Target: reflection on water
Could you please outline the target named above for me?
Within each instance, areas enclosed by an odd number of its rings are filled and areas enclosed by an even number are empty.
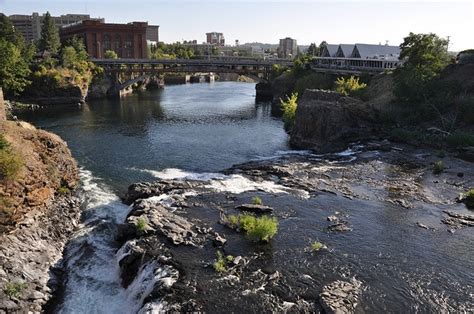
[[[139,169],[158,171],[167,168],[178,168],[191,171],[206,172],[218,171],[237,163],[253,158],[273,155],[276,151],[287,149],[287,136],[283,130],[281,120],[270,117],[270,108],[268,104],[255,104],[255,84],[228,82],[220,82],[213,84],[195,84],[168,86],[163,90],[138,93],[119,99],[109,99],[92,101],[82,106],[72,107],[56,106],[18,114],[21,118],[32,122],[37,126],[56,133],[66,140],[79,164],[89,170],[95,175],[102,178],[116,190],[123,190],[132,182],[151,179],[151,175]]]

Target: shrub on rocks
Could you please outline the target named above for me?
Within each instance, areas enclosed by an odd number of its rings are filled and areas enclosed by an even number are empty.
[[[5,285],[4,292],[8,297],[12,298],[16,298],[20,297],[22,292],[27,286],[27,284],[26,283],[18,282],[10,282]]]
[[[22,156],[13,150],[10,145],[3,136],[0,136],[0,180],[11,180],[16,178],[20,171],[23,166],[24,162]]]
[[[278,222],[277,218],[265,215],[258,217],[248,213],[237,215],[231,215],[226,218],[226,222],[229,227],[245,231],[248,238],[254,241],[269,242],[276,234],[278,230]]]
[[[444,166],[443,161],[439,160],[434,163],[433,169],[433,173],[435,174],[439,174],[443,172],[444,170]]]
[[[257,196],[256,196],[252,198],[252,204],[257,205],[263,205],[263,202],[261,198]]]

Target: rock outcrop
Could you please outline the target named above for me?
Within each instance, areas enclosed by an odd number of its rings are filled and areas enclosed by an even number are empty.
[[[271,112],[273,116],[282,116],[281,105],[281,100],[283,100],[292,93],[295,87],[296,81],[295,75],[290,74],[286,73],[281,75],[274,80],[273,80],[271,88],[273,97],[272,103],[272,107]]]
[[[330,314],[337,313],[354,313],[356,308],[359,301],[361,290],[362,283],[354,278],[351,282],[349,282],[338,280],[324,287],[322,292],[320,296],[321,303],[326,313]]]
[[[4,206],[0,212],[0,230],[10,228],[22,220],[23,216],[31,210],[42,210],[52,203],[60,187],[64,193],[74,188],[78,180],[77,166],[65,142],[57,136],[51,133],[37,129],[33,126],[25,122],[16,122],[5,121],[2,127],[6,140],[11,144],[12,150],[17,153],[23,165],[15,179],[6,179],[0,182],[0,196],[3,200]]]
[[[60,261],[64,247],[76,227],[80,214],[80,201],[72,192],[78,180],[77,166],[65,142],[55,135],[35,128],[30,124],[23,122],[0,121],[1,132],[9,143],[9,152],[13,152],[21,159],[22,167],[14,177],[1,177],[0,186],[0,313],[23,313],[44,311],[43,307],[51,297],[52,293],[59,283],[56,277],[56,265]]]
[[[306,90],[299,101],[296,113],[296,121],[295,128],[291,136],[290,143],[294,146],[300,148],[313,149],[320,152],[328,152],[337,151],[345,148],[351,142],[363,138],[368,138],[374,130],[377,115],[377,111],[369,104],[353,98],[344,96],[338,93],[334,92],[319,90]]]

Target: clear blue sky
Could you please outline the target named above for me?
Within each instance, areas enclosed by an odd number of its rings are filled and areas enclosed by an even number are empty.
[[[451,36],[450,50],[455,51],[474,47],[474,1],[349,1],[329,1],[315,0],[297,1],[202,0],[103,0],[99,1],[87,0],[0,0],[0,11],[8,15],[19,14],[43,13],[48,10],[53,15],[69,13],[87,13],[94,17],[103,17],[109,22],[147,21],[151,24],[160,24],[160,39],[167,42],[197,39],[199,43],[205,40],[205,33],[211,31],[223,32],[227,43],[233,44],[235,39],[239,39],[241,43],[258,41],[268,43],[277,43],[279,38],[290,36],[297,39],[299,44],[320,43],[323,39],[330,43],[385,43],[386,39],[391,44],[398,45],[409,32],[433,32],[444,37]]]

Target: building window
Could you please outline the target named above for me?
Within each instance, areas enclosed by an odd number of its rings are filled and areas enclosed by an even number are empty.
[[[104,36],[103,43],[103,47],[104,51],[110,50],[111,48],[111,36],[109,34],[105,34]]]
[[[127,34],[126,37],[124,45],[125,51],[125,56],[129,58],[133,57],[133,35],[131,34]]]
[[[114,50],[120,57],[121,55],[121,50],[122,46],[121,39],[120,35],[117,34],[115,37],[114,44]]]

